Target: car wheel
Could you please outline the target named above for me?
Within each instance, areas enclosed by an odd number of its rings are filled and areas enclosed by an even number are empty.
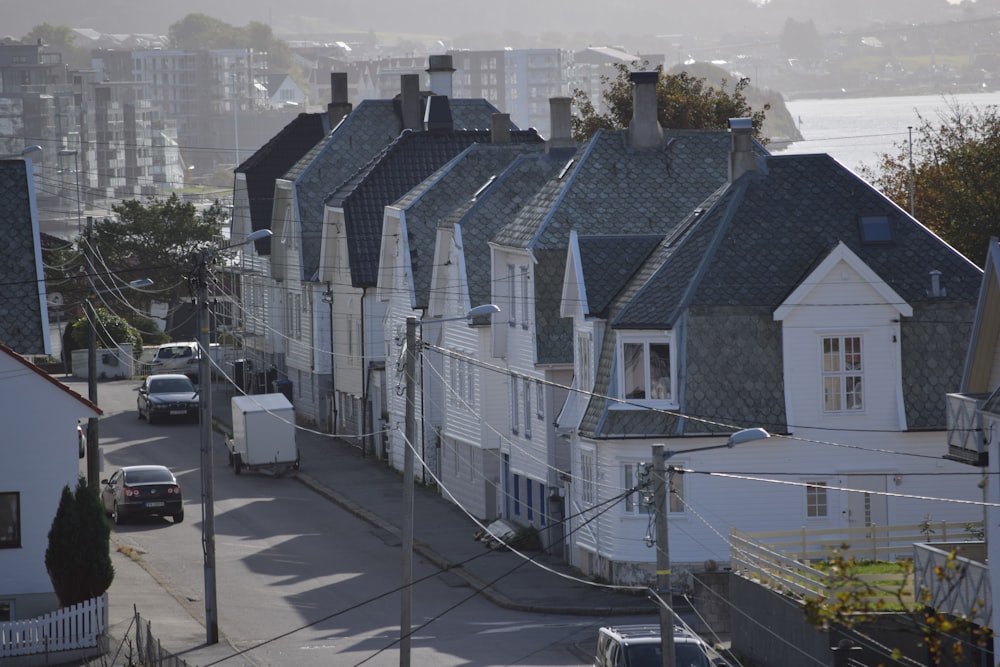
[[[113,518],[116,525],[122,525],[124,522],[123,518],[120,513],[118,509],[117,503],[115,503],[113,509]]]
[[[184,517],[184,512],[182,511],[178,513],[173,515],[172,518],[174,523],[180,523],[183,521]]]

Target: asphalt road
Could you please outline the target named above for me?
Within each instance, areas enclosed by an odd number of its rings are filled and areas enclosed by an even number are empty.
[[[325,500],[294,479],[254,475],[235,476],[227,465],[224,443],[216,433],[214,458],[217,596],[220,635],[234,648],[246,653],[223,664],[280,665],[398,665],[400,559],[398,537],[378,529]],[[413,616],[412,665],[418,666],[523,665],[529,667],[590,665],[587,655],[601,618],[542,615],[501,609],[478,597],[458,577],[437,571],[418,558],[414,565]],[[201,540],[200,427],[191,423],[148,424],[135,416],[136,381],[100,383],[99,402],[106,415],[99,424],[104,457],[102,478],[124,464],[153,463],[167,465],[178,475],[185,497],[185,522],[174,525],[170,519],[154,519],[116,527],[114,538],[137,551],[145,565],[155,570],[173,594],[189,601],[191,614],[204,616],[204,573]]]

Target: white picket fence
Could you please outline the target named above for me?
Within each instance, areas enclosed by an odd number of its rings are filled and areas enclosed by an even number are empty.
[[[101,596],[31,619],[4,622],[0,622],[0,658],[91,648],[97,647],[108,626],[108,600],[106,592]]]

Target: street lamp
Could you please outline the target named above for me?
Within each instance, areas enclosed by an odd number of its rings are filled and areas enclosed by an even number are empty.
[[[670,486],[665,463],[667,459],[680,452],[673,450],[665,450],[662,444],[652,445],[653,468],[655,491],[656,568],[657,590],[659,597],[659,618],[663,667],[676,667],[671,585],[667,512],[667,501]],[[726,448],[752,441],[772,437],[764,428],[749,428],[732,433],[724,444],[684,450],[684,454]]]
[[[88,274],[89,294],[85,301],[88,321],[88,398],[94,405],[98,405],[97,386],[96,355],[96,326],[97,315],[93,300],[97,295],[115,291],[115,287],[98,291],[94,289],[92,267]],[[98,421],[97,417],[88,418],[87,438],[87,480],[89,486],[96,488],[99,482],[100,476],[99,462]],[[127,284],[128,288],[139,289],[153,284],[153,280],[146,278],[132,281]]]
[[[470,320],[476,317],[491,315],[501,310],[496,304],[485,304],[473,308],[462,316],[420,320],[411,316],[406,319],[405,366],[406,386],[403,488],[402,572],[400,636],[400,667],[410,667],[413,566],[414,520],[414,454],[413,449],[416,431],[415,388],[415,378],[418,358],[420,354],[417,348],[416,329],[419,324]]]
[[[200,443],[202,478],[202,507],[203,511],[202,540],[204,565],[206,644],[218,644],[218,617],[216,596],[215,548],[214,493],[214,473],[212,463],[212,409],[210,341],[209,335],[210,321],[207,312],[207,265],[210,258],[221,252],[257,241],[272,236],[270,229],[262,229],[249,234],[243,241],[223,247],[204,248],[197,252],[195,271],[189,276],[197,290],[197,316],[199,336],[199,366],[198,377],[200,404]]]
[[[24,148],[20,152],[8,154],[0,155],[0,159],[6,159],[26,157],[32,154],[43,150],[41,146],[37,145],[33,145]]]
[[[67,156],[72,155],[74,159],[74,173],[76,181],[76,196],[78,225],[78,233],[82,233],[82,215],[81,200],[78,155],[78,150],[72,149],[65,149],[57,151],[59,156]]]

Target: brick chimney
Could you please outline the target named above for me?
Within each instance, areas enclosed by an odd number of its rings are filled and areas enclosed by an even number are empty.
[[[426,108],[424,118],[424,126],[427,131],[450,131],[454,129],[452,117],[450,109],[450,101],[448,97],[443,95],[432,95],[426,98]]]
[[[731,118],[729,122],[731,135],[731,149],[729,163],[729,179],[731,183],[747,172],[756,171],[756,158],[753,152],[752,119],[748,118]]]
[[[420,74],[405,74],[401,76],[401,106],[403,129],[418,130],[422,128],[421,113]]]
[[[428,68],[426,71],[430,76],[430,83],[432,94],[446,96],[450,98],[453,94],[452,81],[452,76],[454,71],[452,55],[430,55],[428,59]]]
[[[571,109],[572,98],[567,97],[554,97],[549,99],[550,107],[550,136],[546,144],[546,153],[554,149],[576,147],[575,141],[572,136]]]
[[[344,72],[330,72],[331,92],[331,101],[328,105],[327,110],[328,117],[331,128],[336,126],[342,118],[351,113],[353,106],[348,100],[348,75]]]
[[[631,72],[630,79],[633,84],[633,114],[628,129],[628,137],[629,145],[633,148],[651,148],[658,147],[662,144],[663,131],[657,119],[657,84],[659,77],[659,73],[655,71]]]
[[[495,113],[491,115],[491,124],[490,129],[491,143],[496,144],[509,144],[511,140],[511,130],[510,115],[506,113]]]

